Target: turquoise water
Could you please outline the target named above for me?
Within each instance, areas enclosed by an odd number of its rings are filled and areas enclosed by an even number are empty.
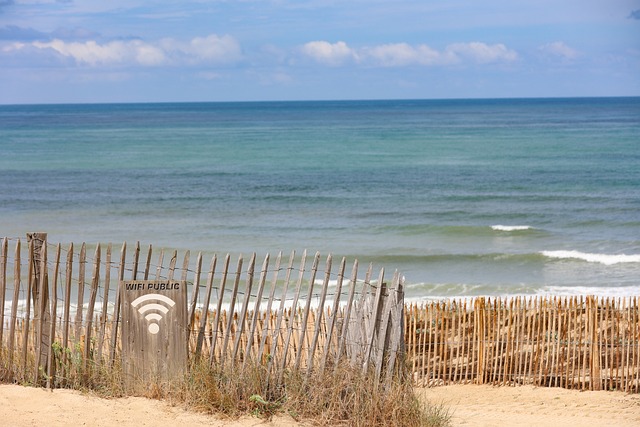
[[[565,294],[640,295],[640,97],[586,99],[291,102],[0,106],[0,236],[23,237],[27,231],[47,231],[51,242],[134,242],[184,250],[239,254],[317,250],[393,270],[397,268],[406,276],[408,296],[417,299],[444,296]]]

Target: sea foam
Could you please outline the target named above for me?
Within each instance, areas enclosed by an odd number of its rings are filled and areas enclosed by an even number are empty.
[[[550,258],[565,259],[578,259],[592,263],[598,263],[606,265],[611,265],[623,263],[636,263],[640,262],[640,254],[629,255],[623,254],[609,254],[587,253],[576,251],[559,250],[557,251],[541,251],[542,255]]]
[[[532,229],[532,227],[527,225],[515,225],[511,226],[507,225],[492,225],[491,228],[496,231],[519,231],[528,230]]]

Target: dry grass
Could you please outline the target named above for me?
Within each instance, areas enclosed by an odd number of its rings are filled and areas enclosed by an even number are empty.
[[[197,363],[181,383],[167,388],[163,397],[173,402],[195,410],[231,416],[250,414],[268,419],[277,414],[290,416],[299,421],[317,425],[338,425],[361,426],[381,425],[390,426],[449,426],[451,417],[447,408],[437,405],[425,405],[418,400],[409,382],[393,382],[389,387],[377,386],[372,374],[365,374],[347,365],[334,370],[327,370],[322,374],[314,373],[307,379],[298,373],[287,372],[278,386],[275,376],[268,374],[262,365],[245,366],[244,370],[230,365],[220,370]]]

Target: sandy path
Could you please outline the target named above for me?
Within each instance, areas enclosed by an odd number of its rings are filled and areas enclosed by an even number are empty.
[[[621,427],[640,426],[640,395],[630,395],[619,392],[580,392],[557,389],[526,387],[516,388],[464,385],[417,390],[420,396],[433,402],[444,402],[453,412],[453,426],[564,426],[610,426]],[[67,390],[48,391],[41,389],[11,385],[0,385],[0,425],[13,426],[109,426],[235,426],[239,427],[258,426],[298,426],[290,417],[281,417],[268,424],[259,418],[245,417],[238,420],[226,420],[206,415],[188,412],[162,402],[141,398],[103,399]]]
[[[536,388],[531,386],[517,387],[500,387],[465,385],[450,386],[419,390],[420,395],[433,402],[444,402],[453,412],[453,426],[542,426],[546,427],[559,426],[567,427],[586,426],[593,427],[597,426],[636,427],[640,426],[640,394],[631,395],[620,392],[583,392],[554,388]]]
[[[279,418],[275,423],[266,423],[259,418],[245,417],[238,420],[230,420],[186,411],[159,401],[136,397],[105,399],[69,390],[48,390],[10,385],[0,385],[0,425],[21,427],[26,426],[35,426],[68,427],[72,426],[113,427],[143,426],[148,427],[174,426],[195,427],[206,426],[210,427],[225,426],[247,427],[252,426],[292,426],[299,425],[290,418]]]

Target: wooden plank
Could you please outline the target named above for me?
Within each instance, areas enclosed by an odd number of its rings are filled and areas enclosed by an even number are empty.
[[[332,256],[330,253],[327,257],[325,269],[325,275],[321,292],[320,300],[318,306],[318,312],[314,329],[314,335],[308,352],[307,375],[308,379],[313,369],[314,361],[314,357],[321,329],[321,324],[324,312],[324,309],[331,271],[332,260]]]
[[[502,377],[501,385],[505,386],[513,383],[513,375],[512,371],[515,358],[517,355],[513,349],[513,341],[517,341],[517,336],[514,338],[516,331],[514,331],[516,322],[515,317],[516,314],[514,310],[515,306],[514,298],[510,298],[508,302],[508,310],[507,307],[507,302],[505,302],[503,318],[505,318],[506,338],[506,346],[504,356],[503,376]]]
[[[373,264],[369,263],[365,276],[360,296],[356,305],[356,309],[353,322],[349,329],[349,335],[352,343],[350,346],[350,363],[354,367],[360,357],[359,363],[364,363],[363,357],[366,347],[367,325],[368,327],[367,316],[370,310],[364,310],[367,305],[367,300],[370,296],[371,286],[370,284]]]
[[[459,377],[460,353],[461,355],[460,344],[462,338],[461,327],[462,320],[461,305],[460,300],[454,300],[452,303],[452,314],[451,337],[451,341],[449,357],[450,363],[449,383],[458,384],[460,379]]]
[[[171,281],[174,279],[175,272],[177,260],[177,250],[174,250],[170,262],[168,274],[168,280]]]
[[[264,323],[263,329],[262,327],[260,344],[257,356],[257,361],[262,361],[263,357],[263,353],[269,333],[272,317],[272,307],[275,296],[275,292],[281,264],[282,252],[280,251],[276,259],[273,276],[272,276],[270,292],[265,313],[267,314]],[[282,296],[281,303],[286,297],[286,290],[285,288]],[[273,360],[271,353],[269,356],[269,361]],[[267,372],[271,371],[268,367]]]
[[[156,267],[156,273],[155,280],[161,280],[162,276],[163,263],[164,259],[164,248],[161,248],[158,259]],[[149,262],[150,256],[147,259],[147,263]]]
[[[34,300],[34,321],[37,327],[35,339],[35,354],[36,358],[35,363],[34,384],[39,384],[39,376],[41,371],[45,373],[47,369],[46,362],[48,359],[48,346],[49,336],[48,336],[50,325],[46,323],[48,310],[45,308],[48,302],[47,279],[47,243],[40,245],[40,254],[35,258],[39,268],[34,268],[34,284],[39,290],[35,293],[36,297]],[[34,243],[34,251],[36,245]]]
[[[112,367],[115,361],[115,354],[116,356],[118,330],[121,307],[121,293],[116,291],[116,297],[112,321],[110,357],[109,360],[109,366]],[[120,253],[120,261],[118,269],[118,284],[124,280],[124,273],[126,265],[126,242],[123,242]]]
[[[81,246],[79,264],[79,274],[77,283],[78,285],[78,294],[76,311],[75,324],[75,343],[79,343],[81,339],[81,331],[83,320],[84,292],[85,269],[86,259],[86,245],[84,242]]]
[[[108,243],[106,248],[105,271],[104,286],[103,299],[100,317],[101,321],[97,345],[97,359],[100,364],[103,357],[103,351],[106,328],[107,315],[108,311],[108,304],[110,287],[111,267],[112,244]]]
[[[14,291],[12,301],[9,330],[9,341],[8,345],[9,359],[8,364],[10,371],[14,370],[13,362],[15,342],[16,343],[15,333],[17,318],[17,311],[21,281],[21,256],[20,252],[21,248],[21,242],[18,238],[16,242],[14,257]],[[11,373],[13,377],[14,372]]]
[[[569,319],[567,340],[569,343],[567,365],[567,384],[569,389],[574,389],[576,385],[575,374],[576,360],[578,357],[576,353],[577,349],[576,342],[579,346],[580,334],[580,319],[578,316],[576,308],[577,304],[576,296],[569,299]]]
[[[5,318],[4,314],[5,308],[7,272],[8,248],[8,240],[5,236],[2,241],[0,258],[0,351],[4,345],[3,335],[4,331]]]
[[[400,362],[404,362],[404,344],[405,340],[404,327],[404,299],[403,280],[396,269],[392,283],[391,292],[391,311],[390,315],[391,325],[390,330],[391,336],[388,351],[389,356],[386,368],[385,383],[388,390],[392,379],[396,370],[396,360],[400,357]]]
[[[428,383],[425,385],[429,386],[436,385],[437,379],[437,358],[438,336],[439,332],[438,327],[438,310],[439,302],[432,301],[429,305],[428,316],[428,328],[429,332],[428,339],[427,375]]]
[[[228,316],[226,328],[223,345],[221,349],[221,354],[220,363],[221,369],[224,365],[227,351],[233,323],[235,310],[235,306],[242,269],[243,260],[242,255],[239,255],[238,261],[232,294],[230,303]]]
[[[128,281],[121,283],[123,326],[122,333],[123,367],[123,377],[126,390],[148,390],[149,381],[158,381],[164,383],[182,379],[187,369],[188,306],[187,299],[187,282],[165,279],[160,281]]]
[[[542,381],[541,356],[544,350],[543,345],[543,339],[542,334],[544,333],[543,329],[545,317],[542,307],[543,301],[542,297],[540,297],[539,308],[537,304],[537,300],[534,301],[534,314],[537,318],[535,333],[535,337],[533,341],[535,344],[535,349],[533,349],[533,370],[532,374],[534,379],[534,385],[540,386]]]
[[[344,279],[344,273],[346,266],[346,258],[343,256],[339,269],[337,282],[336,284],[334,301],[329,319],[328,319],[326,339],[324,346],[323,352],[321,356],[320,369],[319,368],[321,374],[324,372],[328,356],[331,350],[331,344],[333,340],[333,333],[339,312],[342,288]]]
[[[516,315],[515,319],[516,325],[515,335],[516,339],[515,348],[516,354],[513,385],[524,384],[522,377],[523,372],[522,368],[523,360],[522,356],[523,354],[524,328],[522,308],[522,297],[518,296],[515,301],[515,305]]]
[[[529,366],[531,358],[530,343],[531,345],[531,323],[532,317],[531,312],[532,298],[527,299],[525,296],[523,303],[523,319],[524,323],[523,328],[523,350],[524,354],[523,356],[521,384],[526,385],[530,383],[531,374],[531,370]]]
[[[201,277],[202,257],[202,252],[199,252],[196,261],[196,268],[194,276],[194,280],[192,289],[192,298],[190,306],[189,315],[189,330],[190,334],[194,331],[195,323],[195,318],[197,302],[199,294],[200,281]],[[202,314],[206,316],[209,310],[208,305],[203,305]]]
[[[592,295],[589,299],[591,306],[592,325],[591,334],[592,349],[591,354],[591,378],[592,390],[602,390],[601,377],[600,347],[598,332],[599,323],[598,314],[598,304],[595,298]]]
[[[379,275],[376,292],[374,299],[373,306],[371,311],[372,315],[369,329],[370,333],[366,338],[367,340],[366,347],[363,359],[363,365],[362,372],[366,373],[370,365],[370,358],[376,358],[372,354],[373,344],[376,337],[375,330],[376,332],[376,326],[378,319],[378,313],[380,312],[382,295],[384,284],[384,268],[382,268]]]
[[[421,386],[426,386],[425,380],[426,376],[426,365],[425,361],[427,357],[427,348],[426,344],[428,331],[427,326],[427,321],[426,317],[427,313],[427,306],[423,303],[417,307],[416,322],[420,327],[420,333],[416,339],[417,346],[416,353],[417,363],[416,361],[417,376],[414,372],[414,384]]]
[[[300,342],[303,342],[307,331],[307,323],[309,315],[313,293],[314,284],[319,262],[320,253],[316,252],[311,270],[311,276],[309,280],[309,285],[305,307],[302,317],[302,321],[300,329]],[[285,356],[287,354],[290,339],[293,329],[293,325],[290,323],[287,335],[287,340],[285,344],[284,352]],[[298,351],[296,355],[294,369],[297,372],[300,368],[301,358],[304,352]],[[286,361],[286,356],[282,359],[278,377],[280,378],[283,372]],[[291,309],[293,314],[295,307]],[[301,270],[301,277],[303,273]]]
[[[146,260],[144,263],[144,276],[141,277],[145,280],[149,280],[149,276],[151,268],[151,257],[153,253],[153,246],[150,244],[147,250],[147,255]],[[135,255],[133,266],[133,280],[136,280],[138,276],[138,259],[140,252],[140,242],[136,242]]]
[[[618,324],[615,317],[616,309],[615,298],[611,298],[611,302],[607,297],[608,305],[607,303],[606,322],[609,326],[609,336],[607,342],[606,348],[608,351],[609,356],[606,364],[609,368],[609,386],[608,390],[612,390],[617,389],[616,382],[617,375],[614,374],[614,366],[618,366],[615,351],[617,340],[617,326]]]
[[[635,384],[635,391],[636,393],[640,392],[640,368],[638,368],[640,365],[640,327],[638,324],[640,321],[640,315],[637,297],[633,297],[633,318],[632,322],[633,328],[633,338],[632,342],[633,346],[633,357],[631,366],[635,366],[635,378],[632,383]]]
[[[51,389],[55,385],[54,376],[54,351],[53,351],[56,334],[57,304],[57,285],[60,261],[61,245],[57,243],[54,261],[54,267],[53,280],[51,292],[52,292],[51,299],[51,318],[49,336],[49,349],[52,349],[48,352],[47,369],[47,382],[46,387]]]
[[[622,319],[622,341],[621,343],[622,347],[621,356],[623,365],[622,372],[622,376],[623,390],[628,394],[631,390],[631,384],[632,368],[630,362],[631,352],[631,348],[633,341],[633,337],[631,334],[631,317],[632,297],[627,298],[623,298],[621,311]]]
[[[442,314],[441,301],[436,301],[433,305],[433,310],[432,312],[433,316],[432,323],[433,327],[432,344],[432,362],[431,371],[432,385],[440,385],[440,369],[442,361],[440,351],[441,353],[442,339]]]
[[[32,284],[31,295],[33,299],[33,321],[35,329],[34,344],[36,348],[35,364],[37,368],[46,364],[47,356],[50,315],[48,308],[48,298],[47,269],[46,260],[41,257],[46,254],[46,250],[42,251],[47,245],[47,233],[36,232],[34,233],[27,233],[27,241],[34,244],[33,250],[32,267]],[[34,375],[38,376],[39,372]]]
[[[212,257],[207,278],[205,294],[199,328],[198,329],[195,357],[197,360],[200,356],[205,334],[206,323],[208,315],[211,295],[217,261],[217,256],[215,253]],[[226,278],[226,267],[228,267],[228,256],[225,268],[225,280]]]
[[[91,338],[93,322],[93,315],[96,301],[100,278],[101,245],[98,243],[95,250],[93,271],[92,276],[90,297],[87,315],[87,323],[85,335],[83,366],[84,371],[86,372],[89,360],[91,356],[92,344]]]
[[[464,365],[460,372],[464,369],[463,379],[465,384],[473,380],[470,371],[470,366],[472,371],[473,362],[472,359],[473,355],[472,346],[468,344],[469,340],[468,332],[470,328],[471,316],[467,308],[467,301],[466,297],[463,301],[462,313],[464,317],[462,323],[462,337],[461,354],[466,356],[466,361],[464,357],[459,357]]]
[[[278,318],[276,321],[276,326],[273,332],[273,336],[271,344],[271,358],[267,367],[267,372],[271,372],[273,364],[279,356],[283,361],[282,365],[284,370],[284,364],[286,364],[288,343],[291,336],[291,329],[287,328],[287,338],[283,340],[282,351],[277,351],[278,345],[278,339],[281,334],[282,322],[284,317],[287,294],[295,257],[295,253],[293,250],[289,256],[289,264],[285,275],[284,282],[280,299],[280,305],[278,308]],[[300,294],[300,287],[302,280],[307,254],[306,249],[302,255],[300,262],[300,277],[297,284],[293,301],[293,307],[298,306],[298,297]]]
[[[340,360],[345,349],[345,345],[348,337],[348,331],[351,323],[351,316],[354,300],[357,280],[358,264],[357,258],[354,262],[351,275],[349,291],[342,327],[338,349],[335,359],[335,366],[337,371]]]
[[[254,304],[253,314],[246,345],[244,351],[243,368],[245,367],[247,362],[251,357],[254,342],[254,338],[259,320],[259,316],[261,312],[261,308],[262,298],[267,276],[270,256],[267,252],[262,266],[258,285],[258,289]]]
[[[553,381],[555,376],[554,371],[556,362],[555,343],[557,336],[556,320],[557,308],[557,300],[554,295],[553,300],[549,299],[548,312],[548,324],[550,325],[547,329],[547,356],[546,360],[545,375],[549,379],[544,382],[550,387],[554,385]]]
[[[32,288],[33,274],[33,241],[28,243],[28,264],[27,287],[25,312],[23,333],[22,356],[22,379],[25,380],[27,375],[27,354],[29,342],[28,343],[29,329],[31,319],[30,312]]]
[[[226,253],[222,272],[222,276],[218,293],[218,298],[213,326],[212,337],[209,359],[210,366],[212,366],[215,359],[215,351],[218,338],[218,331],[221,320],[221,312],[228,273],[228,269],[230,261],[230,255]],[[204,304],[203,310],[208,310],[209,303],[208,302]],[[214,269],[210,267],[209,274],[213,274]],[[215,265],[213,259],[212,260],[212,265]],[[233,310],[231,305],[229,311]],[[226,324],[223,320],[222,325]],[[213,275],[211,279],[213,284]],[[200,341],[200,333],[198,338]]]
[[[474,323],[475,327],[474,332],[475,337],[474,337],[473,341],[476,345],[477,351],[473,353],[476,357],[475,369],[476,375],[476,384],[483,384],[485,372],[484,368],[485,364],[485,345],[486,341],[485,334],[485,314],[484,309],[485,301],[483,297],[475,299],[474,306]]]
[[[579,370],[580,384],[580,390],[586,390],[589,366],[588,359],[589,361],[589,342],[590,338],[589,333],[590,330],[589,325],[589,311],[583,296],[580,296],[579,308],[581,313],[582,325],[580,342],[581,342],[582,357],[580,365],[581,369]]]
[[[243,302],[237,325],[236,338],[234,344],[232,356],[233,363],[237,363],[237,357],[240,346],[241,340],[244,336],[244,332],[248,307],[250,301],[253,284],[255,265],[256,255],[254,252],[251,257],[247,271],[247,278],[245,282],[245,288]]]
[[[61,376],[66,379],[67,378],[68,360],[69,355],[67,351],[69,344],[70,303],[71,301],[71,292],[73,264],[74,248],[73,243],[70,243],[67,252],[65,278],[64,307],[63,315],[62,348],[63,357],[62,360],[63,371]]]

